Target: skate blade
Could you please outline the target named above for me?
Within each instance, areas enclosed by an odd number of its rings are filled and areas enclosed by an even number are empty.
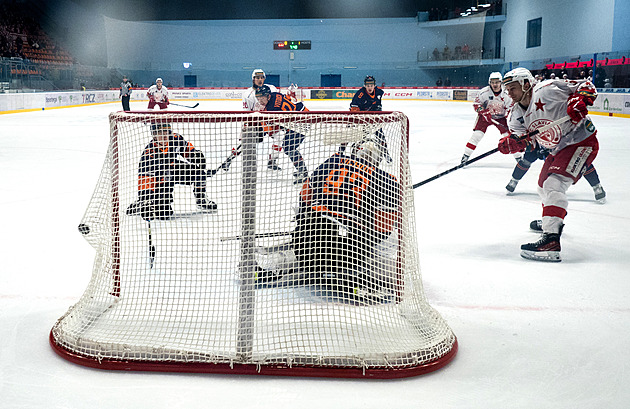
[[[561,260],[560,251],[537,251],[539,252],[534,251],[522,250],[521,253],[521,257],[528,259],[537,261],[550,262],[560,262]]]

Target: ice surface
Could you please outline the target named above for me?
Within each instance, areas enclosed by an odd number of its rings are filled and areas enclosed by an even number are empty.
[[[376,408],[626,408],[630,399],[630,234],[630,188],[625,164],[630,156],[629,119],[594,116],[601,149],[595,164],[608,197],[606,205],[597,204],[587,181],[581,180],[569,190],[569,210],[562,239],[562,263],[538,263],[519,257],[520,244],[538,239],[528,227],[530,221],[540,217],[541,204],[535,190],[540,162],[535,163],[510,197],[504,191],[515,163],[512,157],[498,153],[416,189],[416,216],[419,253],[425,291],[430,304],[442,314],[457,335],[460,349],[456,357],[447,367],[425,376],[393,381],[316,379],[240,376],[110,372],[80,367],[57,356],[48,345],[48,334],[55,321],[81,296],[90,279],[95,250],[76,231],[101,169],[109,139],[108,113],[120,109],[119,103],[95,106],[0,115],[0,210],[4,215],[0,238],[0,394],[3,408],[225,408],[229,407]],[[413,181],[417,183],[458,164],[472,130],[475,115],[469,102],[384,101],[385,109],[405,112],[411,120],[410,153]],[[197,110],[240,110],[240,101],[202,101]],[[310,110],[347,110],[347,101],[305,101]],[[474,154],[495,148],[499,133],[491,127]],[[132,109],[145,109],[145,102],[132,102]]]

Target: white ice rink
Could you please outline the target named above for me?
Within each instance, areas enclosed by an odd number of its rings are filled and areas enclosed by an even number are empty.
[[[562,238],[562,263],[540,263],[520,258],[519,245],[539,238],[528,227],[530,221],[540,217],[541,205],[535,189],[540,162],[535,163],[511,197],[504,191],[515,163],[511,156],[495,154],[416,189],[416,216],[419,253],[425,290],[429,303],[443,315],[459,339],[459,353],[447,367],[423,376],[392,381],[238,376],[104,371],[82,367],[60,358],[48,344],[49,331],[57,319],[80,297],[89,282],[95,252],[76,230],[97,181],[108,144],[109,130],[107,115],[120,104],[94,106],[0,115],[0,211],[3,215],[0,238],[0,408],[17,408],[303,408],[433,408],[491,409],[534,408],[625,409],[630,405],[630,194],[627,164],[630,153],[630,119],[593,116],[601,147],[595,164],[609,199],[605,205],[595,203],[591,187],[582,179],[569,190],[569,210]],[[414,184],[458,164],[475,119],[471,104],[463,102],[438,102],[384,101],[385,109],[405,112],[411,120],[410,151]],[[347,101],[305,101],[310,110],[347,110]],[[197,110],[240,110],[240,101],[202,102]],[[495,148],[499,133],[492,127],[477,148],[476,155]],[[133,102],[132,109],[144,110],[147,102]]]

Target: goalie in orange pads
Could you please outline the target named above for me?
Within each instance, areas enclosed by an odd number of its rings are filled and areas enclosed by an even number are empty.
[[[298,267],[309,283],[330,285],[344,292],[356,293],[382,288],[386,280],[369,271],[370,262],[375,256],[377,246],[391,235],[398,223],[401,200],[401,186],[394,176],[378,168],[383,156],[383,149],[376,138],[372,136],[348,146],[349,155],[336,153],[317,168],[304,183],[301,192],[301,205],[293,235],[292,250],[294,254],[286,258],[295,260],[293,265]],[[277,280],[287,271],[287,266],[278,269],[270,270],[259,269],[257,282],[267,282]]]

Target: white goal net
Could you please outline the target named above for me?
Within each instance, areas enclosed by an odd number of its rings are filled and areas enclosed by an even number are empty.
[[[53,327],[49,339],[55,351],[68,360],[87,366],[112,369],[316,376],[393,378],[416,375],[440,368],[452,359],[457,349],[456,337],[441,316],[430,306],[424,296],[418,258],[413,198],[408,157],[408,119],[400,112],[359,113],[349,112],[261,113],[191,112],[127,113],[110,114],[111,140],[102,173],[78,230],[97,251],[91,281],[82,297]]]

